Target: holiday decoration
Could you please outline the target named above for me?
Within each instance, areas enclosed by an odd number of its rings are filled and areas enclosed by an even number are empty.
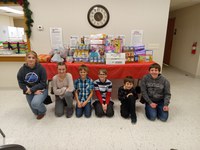
[[[31,32],[31,27],[33,26],[33,22],[34,22],[31,16],[32,16],[32,12],[29,8],[29,4],[31,4],[27,1],[29,0],[0,0],[0,2],[6,3],[10,3],[10,2],[21,5],[23,8],[25,18],[26,16],[26,20],[25,22],[27,27],[25,31],[28,39],[30,38],[31,34],[32,30]]]

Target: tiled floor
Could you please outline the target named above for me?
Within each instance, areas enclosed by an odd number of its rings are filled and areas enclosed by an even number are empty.
[[[144,114],[144,106],[137,101],[137,112],[138,120],[137,124],[133,125],[130,120],[121,118],[119,110],[120,104],[116,98],[117,88],[121,85],[122,81],[113,81],[114,87],[113,94],[115,105],[115,114],[113,118],[96,118],[93,111],[92,117],[88,119],[84,117],[82,118],[76,118],[73,114],[72,118],[68,119],[64,116],[60,118],[55,117],[54,112],[54,103],[47,106],[48,111],[44,119],[40,120],[36,120],[29,108],[25,98],[21,91],[22,90],[10,88],[0,88],[0,128],[6,133],[6,143],[17,143],[22,145],[29,150],[82,150],[80,149],[89,150],[168,150],[172,149],[185,150],[198,150],[200,146],[200,79],[195,79],[177,71],[172,68],[166,67],[163,70],[163,74],[170,80],[171,86],[172,98],[170,108],[170,116],[168,122],[164,123],[158,120],[152,122],[147,120]]]

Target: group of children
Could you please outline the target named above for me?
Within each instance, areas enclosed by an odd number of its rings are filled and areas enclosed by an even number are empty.
[[[66,117],[69,118],[73,115],[73,99],[77,100],[76,101],[75,111],[76,117],[80,117],[84,115],[87,118],[91,116],[92,108],[92,104],[95,111],[96,116],[99,117],[105,116],[110,117],[114,116],[114,109],[113,107],[114,103],[111,98],[112,87],[112,83],[107,77],[107,69],[100,69],[98,72],[98,79],[94,81],[87,76],[89,71],[87,66],[83,64],[78,69],[80,77],[73,82],[72,74],[67,72],[67,67],[64,62],[60,62],[57,66],[58,74],[55,75],[52,80],[52,88],[56,98],[55,103],[55,115],[59,117],[63,115],[66,109]],[[160,74],[160,65],[154,62],[149,68],[149,74],[145,75],[141,81],[141,88],[142,96],[141,101],[145,103],[145,110],[147,118],[151,120],[155,120],[157,118],[165,122],[168,118],[168,107],[171,96],[170,89],[170,85],[168,80]],[[27,100],[34,114],[37,115],[37,119],[40,119],[44,117],[46,109],[43,103],[46,95],[45,83],[44,82],[46,79],[46,73],[43,69],[41,65],[37,61],[37,53],[31,53],[26,56],[27,63],[22,67],[18,73],[18,82],[20,87],[24,92],[26,94]],[[120,110],[121,116],[124,118],[131,118],[131,123],[136,123],[137,119],[135,107],[136,101],[138,98],[138,94],[135,90],[134,85],[134,80],[131,75],[124,78],[124,84],[118,88],[118,98],[121,103]],[[97,99],[92,103],[92,98],[95,93]],[[25,74],[24,68],[28,69]],[[40,71],[38,68],[39,65]]]
[[[68,118],[72,116],[73,112],[72,101],[73,103],[73,94],[76,101],[76,117],[81,117],[84,113],[85,117],[91,117],[92,104],[93,106],[95,111],[95,115],[98,117],[106,116],[111,117],[114,115],[114,111],[113,107],[114,103],[111,98],[112,87],[112,83],[107,77],[107,69],[100,69],[98,72],[98,79],[94,81],[88,77],[88,67],[84,64],[80,66],[78,70],[80,77],[74,81],[74,86],[72,76],[70,73],[66,73],[67,68],[64,63],[58,63],[58,74],[53,77],[52,84],[53,89],[56,96],[56,103],[55,108],[56,116],[61,116],[61,114],[56,113],[62,110],[62,115],[64,114],[64,103],[66,103],[66,115]],[[168,106],[171,95],[170,92],[169,83],[160,73],[160,67],[157,63],[150,65],[149,71],[150,73],[143,78],[141,82],[142,94],[142,99],[144,100],[145,104],[146,115],[149,120],[155,120],[157,116],[161,121],[166,121],[168,117]],[[136,102],[139,93],[136,92],[134,88],[134,80],[131,75],[124,78],[124,84],[118,88],[118,98],[121,103],[120,110],[121,116],[124,118],[131,118],[131,123],[136,123],[137,119],[135,107]],[[92,103],[91,100],[95,92],[95,94],[97,99]],[[58,106],[58,102],[59,104],[62,97],[62,109]]]
[[[81,65],[78,70],[81,78],[76,79],[73,86],[73,81],[71,73],[66,73],[67,69],[65,63],[58,63],[58,74],[53,77],[52,83],[53,91],[56,96],[55,107],[55,112],[56,116],[60,116],[64,114],[64,107],[65,107],[64,103],[66,103],[66,116],[71,117],[73,113],[73,109],[72,105],[73,99],[73,91],[74,93],[74,97],[76,101],[76,109],[75,107],[77,117],[81,117],[84,113],[85,117],[91,117],[92,106],[93,105],[95,112],[96,116],[99,117],[106,116],[111,117],[114,115],[114,111],[113,107],[114,103],[111,98],[112,86],[112,82],[107,79],[107,69],[100,69],[98,73],[98,79],[93,82],[87,75],[89,71],[87,65]],[[121,117],[128,118],[131,114],[132,123],[136,123],[137,120],[135,112],[135,100],[137,99],[137,95],[133,87],[134,80],[130,75],[124,79],[124,86],[119,87],[118,97],[122,104],[121,107]],[[95,92],[97,98],[92,105],[91,98]],[[62,109],[60,104],[62,100]]]

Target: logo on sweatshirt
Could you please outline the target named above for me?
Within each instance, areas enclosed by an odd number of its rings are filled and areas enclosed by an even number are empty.
[[[38,75],[37,74],[33,72],[29,72],[27,75],[26,73],[25,80],[27,83],[34,83],[38,81]]]

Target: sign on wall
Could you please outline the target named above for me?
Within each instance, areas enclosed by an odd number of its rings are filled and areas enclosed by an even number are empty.
[[[63,48],[62,32],[62,28],[55,27],[51,27],[50,30],[50,35],[51,43],[51,47],[53,50],[57,49],[58,50]]]

